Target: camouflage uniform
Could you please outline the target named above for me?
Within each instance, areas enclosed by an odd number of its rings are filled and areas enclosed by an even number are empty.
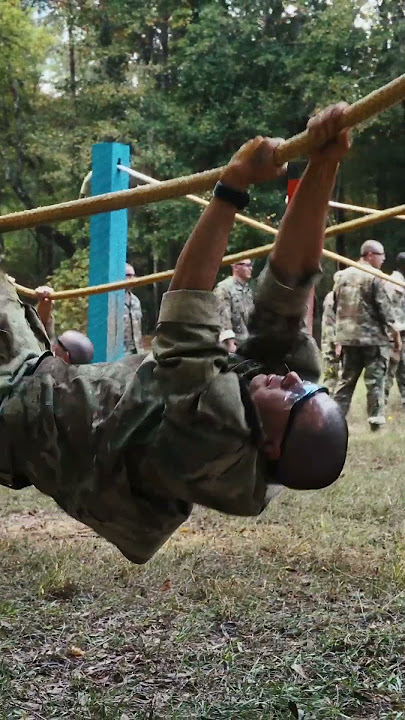
[[[323,305],[322,324],[321,344],[323,364],[323,381],[325,385],[332,394],[334,390],[338,379],[340,362],[340,358],[336,356],[336,342],[335,338],[336,328],[336,319],[334,307],[334,298],[333,291],[330,291],[325,297]]]
[[[396,329],[400,331],[402,342],[402,348],[400,352],[391,347],[389,367],[386,383],[386,399],[388,399],[395,377],[396,377],[402,403],[405,408],[405,291],[400,287],[388,282],[386,284],[386,290],[392,302],[396,318]],[[405,283],[405,278],[402,273],[398,271],[394,271],[391,275],[392,278]]]
[[[139,298],[131,292],[125,291],[125,297],[124,320],[124,350],[125,354],[138,354],[142,352],[142,313],[141,304]]]
[[[50,354],[48,340],[34,312],[23,307],[12,286],[4,277],[0,277],[0,482],[16,489],[30,483],[54,498],[65,511],[116,545],[127,558],[139,564],[147,561],[190,514],[194,502],[231,514],[258,515],[281,487],[272,483],[271,469],[255,435],[255,409],[245,386],[251,376],[263,371],[285,372],[284,362],[309,380],[316,380],[320,372],[319,357],[315,343],[301,327],[309,290],[308,283],[292,289],[281,285],[267,267],[256,301],[249,338],[242,349],[246,355],[230,356],[219,343],[218,302],[213,292],[182,290],[164,294],[153,352],[141,364],[138,356],[128,356],[117,362],[78,366],[68,365]]]
[[[217,284],[214,292],[220,302],[220,316],[221,326],[223,331],[233,331],[238,345],[248,337],[248,320],[253,308],[253,294],[248,282],[242,282],[231,276]]]
[[[385,424],[384,410],[385,402],[385,381],[388,369],[390,349],[390,332],[395,326],[395,318],[392,306],[383,282],[375,277],[356,268],[349,267],[337,275],[334,288],[336,315],[336,341],[342,345],[342,370],[334,396],[345,415],[348,411],[356,384],[363,370],[367,393],[367,409],[369,424],[373,427]],[[360,260],[360,264],[368,265],[364,260]]]

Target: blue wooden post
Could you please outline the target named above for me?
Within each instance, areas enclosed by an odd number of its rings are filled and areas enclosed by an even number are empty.
[[[96,285],[125,279],[125,269],[127,246],[127,209],[92,216],[90,222],[90,254],[89,285]],[[121,290],[105,294],[90,296],[88,314],[88,334],[92,341],[95,349],[93,362],[113,361],[123,356],[123,323],[125,290]],[[127,189],[129,184],[129,175],[116,169],[117,163],[130,166],[129,146],[117,143],[100,143],[94,145],[92,151],[92,176],[91,185],[92,195],[97,195]]]

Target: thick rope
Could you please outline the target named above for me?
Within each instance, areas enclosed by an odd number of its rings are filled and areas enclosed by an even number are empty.
[[[330,201],[329,206],[333,208],[338,208],[343,209],[350,210],[364,214],[373,214],[379,211],[377,208],[372,208],[350,204],[334,201]],[[405,215],[399,215],[395,216],[396,221],[397,220],[405,221]]]
[[[183,196],[191,192],[203,192],[211,189],[220,176],[222,167],[193,175],[165,181],[156,186],[150,186],[121,191],[34,209],[0,216],[0,233],[31,227],[48,222],[54,222],[97,214]],[[353,127],[357,124],[370,118],[405,98],[405,74],[404,74],[348,107],[342,115],[342,127]],[[291,138],[280,145],[276,152],[276,159],[280,164],[309,153],[309,136],[307,131]]]
[[[277,229],[247,216],[237,213],[235,215],[235,220],[243,223],[255,229],[262,230],[270,234],[277,235],[278,231]],[[144,174],[122,165],[118,163],[117,169],[126,173],[132,177],[152,185],[159,185],[161,182],[152,177]],[[192,194],[187,194],[185,197],[196,204],[206,207],[209,205],[209,201]]]
[[[325,236],[332,236],[337,234],[349,232],[383,222],[393,218],[400,214],[405,212],[405,204],[383,210],[367,216],[355,219],[333,226],[328,227],[325,232]]]
[[[161,182],[152,177],[124,165],[118,164],[117,169],[124,172],[138,180],[146,184],[152,184],[156,185]],[[334,201],[329,201],[329,206],[333,208],[338,208],[355,211],[364,214],[374,214],[379,211],[378,208],[372,208]],[[84,179],[80,190],[79,197],[85,197],[89,192],[89,186],[93,171],[89,171],[86,175]],[[263,224],[248,217],[236,214],[236,220],[242,219],[243,222],[257,229],[263,229]],[[210,203],[206,200],[197,195],[187,194],[185,197],[195,203],[201,205],[206,206]],[[397,215],[394,219],[401,220],[405,220],[405,215]],[[274,235],[278,231],[274,229]]]
[[[128,289],[134,287],[138,287],[169,279],[174,275],[174,270],[169,270],[160,273],[156,273],[131,280],[126,280],[90,287],[59,291],[53,293],[53,299],[69,299],[103,293],[121,289]],[[325,236],[334,236],[343,231],[348,232],[358,228],[378,223],[394,217],[399,212],[405,212],[405,204],[375,213],[375,214],[330,227],[326,229]],[[328,250],[324,249],[323,256],[349,266],[355,267],[394,284],[405,288],[405,284],[374,268],[369,268],[350,259]],[[274,244],[269,244],[223,257],[222,265],[229,265],[244,259],[252,259],[267,256]],[[15,283],[16,290],[27,297],[35,298],[36,294],[34,290]],[[275,229],[263,223],[257,223],[261,229],[269,234],[277,233]],[[251,219],[239,214],[238,219],[243,222]]]

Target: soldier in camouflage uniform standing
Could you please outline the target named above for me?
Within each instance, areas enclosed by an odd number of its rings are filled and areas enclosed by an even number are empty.
[[[386,384],[386,397],[387,401],[395,378],[396,378],[403,408],[405,409],[405,290],[399,286],[386,282],[386,290],[392,302],[396,316],[397,326],[401,336],[402,347],[400,351],[396,351],[392,346],[391,350],[388,374]],[[396,262],[396,268],[390,276],[394,279],[405,283],[405,253],[402,252],[397,255]]]
[[[338,379],[340,363],[341,347],[336,341],[336,318],[334,306],[334,295],[332,290],[325,297],[323,305],[321,341],[322,356],[323,362],[323,378],[324,384],[333,395]]]
[[[232,265],[232,276],[227,278],[219,283],[215,289],[215,293],[220,302],[221,327],[223,332],[228,332],[233,331],[236,343],[238,345],[248,338],[248,334],[247,325],[249,316],[253,308],[253,295],[248,283],[252,273],[252,261],[247,259]]]
[[[124,352],[126,355],[133,354],[138,354],[142,353],[142,310],[140,300],[129,288],[125,293],[124,324]],[[126,279],[137,277],[133,266],[127,263],[126,266]]]
[[[348,412],[355,387],[363,369],[367,393],[367,413],[371,430],[377,430],[385,424],[385,384],[388,368],[391,342],[399,349],[400,337],[395,325],[395,315],[383,281],[357,268],[350,267],[338,273],[334,288],[336,316],[336,341],[342,345],[342,370],[334,395],[344,414]],[[384,247],[378,242],[369,239],[361,247],[360,264],[380,269],[385,259]]]

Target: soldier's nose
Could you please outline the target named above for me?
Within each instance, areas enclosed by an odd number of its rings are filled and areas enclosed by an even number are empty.
[[[288,389],[298,384],[302,383],[301,379],[297,373],[295,372],[289,372],[283,379],[281,383],[281,387],[284,389]]]

